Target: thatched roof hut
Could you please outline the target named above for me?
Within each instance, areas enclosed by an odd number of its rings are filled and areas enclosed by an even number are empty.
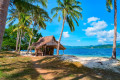
[[[32,49],[33,47],[36,51],[37,50],[37,54],[38,52],[38,50],[41,49],[42,49],[41,52],[43,52],[43,55],[50,53],[49,55],[53,55],[54,48],[55,49],[57,49],[58,40],[57,42],[54,36],[47,36],[45,37],[40,38],[37,42],[33,43],[30,47]],[[66,48],[62,45],[60,43],[60,50],[65,50]],[[41,51],[39,51],[39,52],[40,52]],[[49,52],[50,51],[52,52]]]

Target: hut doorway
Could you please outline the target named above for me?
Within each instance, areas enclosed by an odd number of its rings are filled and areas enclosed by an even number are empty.
[[[54,48],[52,47],[46,47],[46,55],[53,55],[54,53]]]

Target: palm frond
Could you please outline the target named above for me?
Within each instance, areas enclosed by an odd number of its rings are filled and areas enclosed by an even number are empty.
[[[13,32],[17,31],[19,28],[20,27],[16,27],[14,30],[13,28]]]
[[[52,19],[56,17],[57,17],[58,13],[57,12],[53,15]]]
[[[79,12],[75,10],[71,11],[76,15],[77,15],[80,17],[78,18],[82,18],[82,14]]]
[[[64,7],[64,4],[59,0],[57,0],[58,6]]]
[[[59,23],[61,20],[61,18],[59,14],[58,21]]]
[[[79,6],[72,6],[72,8],[76,10],[80,11],[84,10]]]
[[[76,16],[71,13],[70,14],[71,16],[76,23],[78,27],[79,26],[78,19],[77,21],[78,17],[76,20]]]
[[[81,15],[82,8],[80,7],[81,3],[79,1],[75,0],[57,0],[58,4],[58,7],[53,8],[51,11],[51,13],[55,12],[59,12],[63,13],[59,15],[58,20],[59,22],[61,19],[60,15],[62,15],[62,18],[65,19],[65,22],[66,20],[69,25],[71,31],[74,31],[75,30],[74,21],[76,22],[77,26],[79,26],[78,20],[81,18],[82,20],[82,13]],[[59,14],[57,13],[53,15],[55,16],[53,17],[55,17]]]
[[[112,0],[106,0],[106,7],[108,12],[111,12],[111,9],[113,9],[112,4]]]
[[[56,7],[51,9],[51,14],[53,14],[53,12],[57,12],[61,10],[63,10],[63,8],[61,7]]]
[[[24,31],[25,29],[27,33],[28,33],[30,38],[32,38],[33,34],[31,30],[29,30],[31,29],[25,26],[23,27],[25,28]]]
[[[69,25],[71,31],[72,33],[75,29],[75,27],[73,21],[71,17],[67,16],[67,22]]]

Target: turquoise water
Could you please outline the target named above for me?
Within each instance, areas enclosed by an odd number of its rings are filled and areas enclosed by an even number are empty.
[[[112,48],[107,48],[103,49],[66,49],[64,52],[64,54],[69,55],[79,56],[88,57],[111,57],[112,55]],[[116,51],[117,58],[119,58],[120,60],[120,48],[117,48]],[[60,51],[60,54],[63,54],[63,51]],[[56,51],[55,49],[55,53],[56,55]]]
[[[112,55],[112,48],[107,48],[103,49],[68,49],[64,50],[64,54],[69,55],[79,56],[88,57],[111,57]],[[117,58],[120,59],[120,48],[117,48],[116,51]],[[59,53],[60,53],[61,56],[63,53],[63,52],[61,49]],[[56,55],[56,51],[57,52],[55,48],[54,53],[54,55]],[[34,52],[34,50],[31,51]],[[23,51],[25,51],[24,49]]]

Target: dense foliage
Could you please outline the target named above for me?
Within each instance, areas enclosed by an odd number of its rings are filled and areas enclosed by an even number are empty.
[[[16,31],[15,33],[11,33],[13,28],[14,27],[9,27],[8,29],[5,29],[5,32],[3,37],[2,50],[10,50],[15,49],[16,43],[16,35],[17,37],[16,33],[17,35]]]
[[[17,32],[12,32],[14,28],[13,26],[10,27],[5,29],[5,33],[3,38],[2,49],[3,50],[15,50],[16,44],[16,42]],[[21,45],[21,49],[22,49],[26,50],[28,47],[30,37],[29,37],[28,33],[24,33],[24,35],[22,37]],[[41,33],[37,33],[39,32],[37,30],[33,30],[33,34],[34,34],[32,39],[32,43],[37,41],[40,37],[42,37]]]

